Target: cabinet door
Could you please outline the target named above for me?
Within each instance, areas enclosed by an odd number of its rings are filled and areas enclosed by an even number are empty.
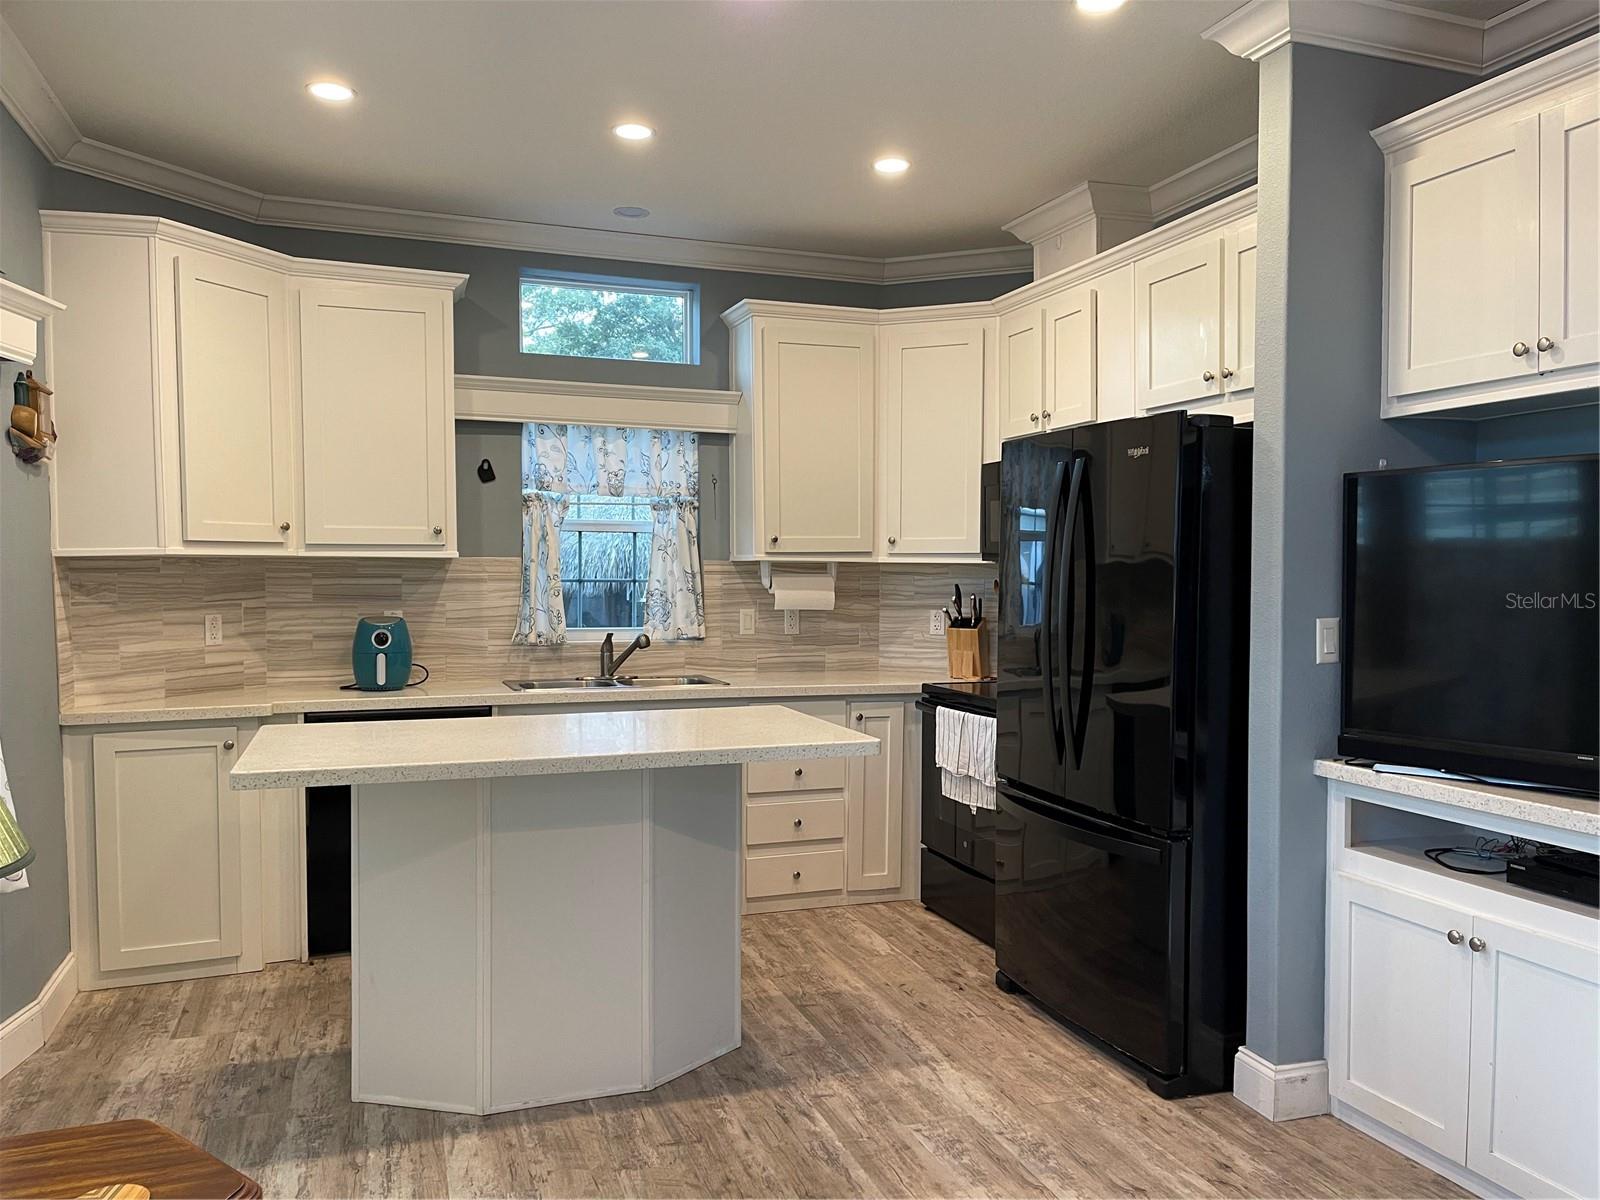
[[[1541,114],[1539,257],[1540,297],[1538,335],[1549,341],[1551,349],[1538,355],[1540,371],[1592,365],[1600,361],[1600,166],[1600,97],[1592,94]]]
[[[1330,1089],[1332,1095],[1456,1162],[1464,1161],[1466,1150],[1468,1059],[1473,955],[1464,941],[1472,923],[1469,916],[1412,894],[1339,874],[1332,883],[1330,907],[1327,1010]]]
[[[1135,264],[1136,403],[1141,412],[1220,395],[1223,238],[1205,235],[1170,252]]]
[[[850,892],[897,889],[901,884],[902,823],[902,769],[904,750],[904,705],[896,703],[865,703],[849,705],[849,728],[878,738],[881,748],[877,756],[851,759],[846,798],[847,807],[845,871],[846,890]]]
[[[1222,381],[1225,390],[1230,393],[1253,389],[1256,304],[1256,222],[1251,220],[1230,232],[1225,241]]]
[[[982,322],[946,322],[929,325],[890,326],[883,331],[881,480],[884,508],[884,550],[891,556],[980,553],[984,328]]]
[[[875,328],[867,325],[818,321],[770,321],[762,330],[762,455],[764,511],[761,552],[808,554],[873,551],[874,525]]]
[[[447,296],[435,290],[392,286],[302,284],[299,290],[300,406],[304,470],[304,516],[307,547],[369,547],[446,548],[447,490],[453,454],[450,403]]]
[[[1094,288],[1083,286],[1055,295],[1045,302],[1043,310],[1044,351],[1044,398],[1040,415],[1042,427],[1052,429],[1091,422],[1096,419],[1096,294]]]
[[[93,825],[100,970],[107,971],[238,957],[242,951],[240,820],[240,796],[228,789],[226,775],[232,761],[236,730],[229,728],[96,735],[93,740]]]
[[[1388,392],[1392,396],[1521,377],[1537,372],[1539,272],[1539,119],[1532,117],[1514,124],[1482,127],[1467,141],[1404,161],[1390,168],[1388,204],[1387,301]],[[1519,356],[1514,349],[1520,344],[1529,348]]]
[[[998,317],[999,394],[999,432],[1002,441],[1038,432],[1040,428],[1039,414],[1043,406],[1043,371],[1042,310],[1037,306],[1027,306]]]
[[[1584,945],[1479,917],[1472,928],[1483,949],[1473,954],[1469,1124],[1466,1166],[1522,1196],[1600,1196],[1600,1160],[1596,1153],[1595,1132],[1600,1126],[1597,1067],[1600,1062],[1600,953],[1593,944]]]
[[[182,522],[183,540],[190,542],[284,543],[286,535],[279,525],[291,518],[291,479],[285,278],[278,272],[186,248],[177,255],[175,309]]]

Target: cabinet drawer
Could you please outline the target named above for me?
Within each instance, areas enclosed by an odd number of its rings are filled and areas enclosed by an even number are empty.
[[[746,789],[748,793],[788,793],[806,791],[843,789],[847,779],[848,760],[841,758],[829,759],[793,760],[748,763],[746,767]]]
[[[798,853],[748,857],[746,861],[745,893],[748,900],[842,890],[844,876],[844,850],[839,848]]]
[[[815,799],[748,804],[746,811],[746,845],[783,844],[843,838],[845,825],[844,797],[840,796]]]

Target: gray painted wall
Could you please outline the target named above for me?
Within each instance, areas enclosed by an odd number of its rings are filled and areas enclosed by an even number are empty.
[[[0,455],[0,739],[20,824],[36,851],[28,890],[0,895],[0,1021],[32,1002],[70,949],[62,759],[58,720],[48,480],[42,468],[25,466],[6,448]],[[50,167],[8,113],[0,109],[0,267],[13,282],[43,290],[42,245],[38,214],[49,185]],[[0,384],[8,407],[16,368],[6,363],[0,370]],[[37,374],[48,380],[48,366],[40,363]]]
[[[459,373],[684,387],[723,388],[728,387],[728,332],[719,315],[741,299],[752,298],[883,308],[989,299],[1031,281],[1031,273],[882,285],[641,264],[402,239],[253,225],[188,205],[62,169],[54,169],[51,181],[51,208],[160,215],[288,253],[310,257],[462,272],[471,275],[465,295],[455,306],[456,369]],[[701,359],[696,366],[527,355],[518,351],[518,280],[525,268],[698,284],[700,291]]]
[[[1368,131],[1470,84],[1467,77],[1314,47],[1291,44],[1263,58],[1260,71],[1257,355],[1252,570],[1249,826],[1250,889],[1247,1045],[1271,1063],[1292,1063],[1322,1058],[1326,788],[1312,774],[1312,760],[1335,751],[1338,728],[1339,668],[1313,665],[1314,618],[1340,613],[1340,477],[1357,469],[1471,460],[1475,436],[1467,423],[1381,421],[1382,157]]]
[[[1542,457],[1568,454],[1600,452],[1600,408],[1596,407],[1596,395],[1590,393],[1587,406],[1527,414],[1481,422],[1476,426],[1475,458],[1479,461]]]

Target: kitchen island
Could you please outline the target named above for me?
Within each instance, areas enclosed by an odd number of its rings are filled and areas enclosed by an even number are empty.
[[[744,762],[874,755],[877,740],[777,705],[735,708],[610,711],[455,720],[263,727],[229,773],[234,790],[349,784],[352,792],[352,1099],[456,1112],[484,1113],[647,1090],[732,1050],[740,1044],[741,769]]]

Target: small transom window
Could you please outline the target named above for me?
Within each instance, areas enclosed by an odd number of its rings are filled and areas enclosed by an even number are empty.
[[[660,284],[605,278],[524,273],[520,285],[520,348],[523,353],[684,364],[698,362],[697,288],[693,285]]]

